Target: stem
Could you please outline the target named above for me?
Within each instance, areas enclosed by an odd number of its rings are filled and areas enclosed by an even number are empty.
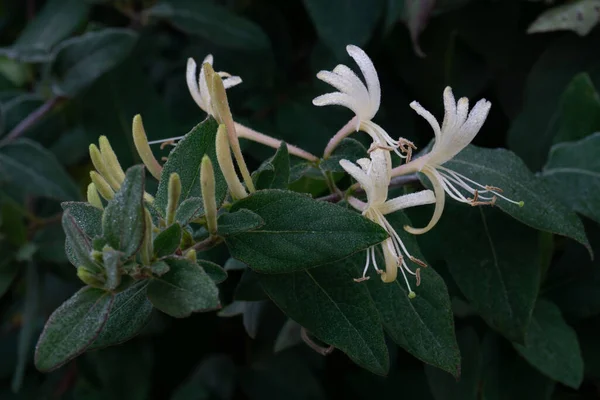
[[[221,237],[217,236],[211,236],[193,245],[191,248],[197,251],[204,251],[208,250],[217,245],[221,243],[223,240]],[[186,251],[188,250],[190,249],[186,249]]]
[[[325,356],[331,353],[336,348],[333,346],[323,347],[318,344],[311,339],[308,334],[307,330],[303,327],[301,327],[301,337],[304,342],[312,349],[318,353],[324,356]]]
[[[345,125],[331,138],[326,147],[324,153],[323,158],[328,158],[336,147],[341,143],[341,141],[355,131],[355,127],[358,121],[358,117],[355,116]]]
[[[31,113],[23,120],[5,137],[0,141],[0,146],[5,145],[18,138],[32,126],[54,108],[58,104],[65,98],[59,96],[55,96],[48,100],[38,108]]]
[[[236,122],[235,127],[239,138],[247,139],[277,149],[281,146],[282,141],[263,134]],[[289,153],[312,162],[316,162],[320,159],[318,157],[304,150],[292,145],[288,144],[287,145]]]

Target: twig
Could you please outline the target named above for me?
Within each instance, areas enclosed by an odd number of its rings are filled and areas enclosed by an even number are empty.
[[[0,146],[7,144],[16,139],[29,129],[33,125],[43,117],[49,112],[57,105],[64,100],[64,97],[59,96],[55,96],[48,100],[38,108],[31,113],[14,128],[12,130],[9,134],[0,141]]]
[[[304,342],[312,349],[318,353],[324,356],[328,355],[328,354],[332,353],[335,348],[334,346],[330,346],[326,347],[321,346],[312,340],[309,336],[307,331],[303,326],[301,329],[301,337]]]
[[[400,176],[392,178],[389,185],[389,188],[394,188],[403,186],[409,183],[418,181],[418,176],[415,174],[410,174],[408,175]],[[335,203],[341,201],[344,196],[340,193],[334,193],[318,198],[316,200]],[[352,186],[354,193],[360,193],[365,190],[356,184]]]
[[[205,251],[210,249],[223,241],[222,237],[216,236],[211,236],[193,245],[191,248],[197,251]]]

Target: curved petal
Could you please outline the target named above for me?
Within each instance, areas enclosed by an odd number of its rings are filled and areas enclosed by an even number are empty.
[[[417,102],[414,101],[410,103],[410,107],[415,111],[429,123],[434,131],[435,139],[437,143],[440,139],[441,133],[440,127],[438,122],[432,114]]]
[[[198,106],[204,111],[206,111],[206,108],[198,86],[197,75],[196,76],[197,67],[196,62],[192,58],[188,58],[186,70],[186,80],[189,91],[192,97]]]
[[[443,98],[445,113],[442,126],[442,132],[446,132],[448,129],[452,129],[456,124],[456,116],[457,114],[455,97],[454,96],[451,87],[447,86],[443,93]]]
[[[208,54],[204,59],[202,63],[202,64],[207,63],[211,65],[212,66],[214,62],[214,58],[212,54]]]
[[[348,45],[346,49],[348,53],[355,61],[359,67],[365,79],[370,99],[371,109],[375,114],[380,107],[381,90],[377,72],[371,60],[363,50],[356,46],[352,45]]]
[[[380,207],[379,206],[379,211],[384,215],[392,213],[396,211],[420,205],[431,204],[435,203],[436,199],[433,191],[429,190],[423,190],[418,192],[400,196],[387,201]]]
[[[316,76],[320,80],[332,86],[336,89],[343,93],[350,95],[354,92],[354,88],[352,82],[344,76],[341,75],[335,72],[322,70],[318,72]]]
[[[442,179],[438,172],[434,169],[430,167],[425,167],[422,171],[429,179],[433,186],[436,200],[434,212],[430,221],[424,228],[415,228],[407,225],[403,228],[408,232],[416,235],[425,233],[432,229],[438,222],[442,214],[445,203],[445,192],[441,181]]]
[[[199,86],[199,90],[200,96],[204,105],[203,110],[212,115],[210,100],[211,100],[210,94],[204,71],[204,63],[201,68],[198,80]]]
[[[356,180],[365,191],[369,200],[369,203],[374,193],[374,187],[373,183],[371,179],[363,169],[351,162],[344,159],[339,161],[340,166]]]
[[[372,151],[370,155],[371,160],[370,169],[368,173],[373,185],[373,192],[369,198],[369,204],[376,205],[382,205],[387,199],[389,185],[391,177],[391,158],[389,150],[377,149]]]
[[[381,272],[381,278],[383,282],[388,283],[395,281],[397,276],[398,268],[398,256],[396,255],[392,240],[393,239],[389,238],[381,244],[384,256],[386,269],[385,272]]]
[[[372,119],[376,113],[377,109],[373,110],[370,97],[369,92],[362,80],[358,77],[354,71],[345,65],[340,64],[333,69],[333,72],[337,74],[346,78],[352,86],[353,91],[348,93],[358,99],[359,99],[363,106],[365,110],[365,119]]]
[[[350,109],[358,116],[360,117],[360,105],[357,100],[353,98],[346,94],[338,92],[334,92],[321,95],[313,99],[312,103],[316,106],[335,105],[340,105]]]
[[[230,88],[239,84],[243,82],[242,81],[241,77],[237,76],[230,76],[223,80],[223,84],[225,88],[226,89]],[[218,74],[221,75],[221,73]]]

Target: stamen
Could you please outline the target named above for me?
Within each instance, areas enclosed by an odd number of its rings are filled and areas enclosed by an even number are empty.
[[[427,264],[421,260],[416,258],[417,257],[409,256],[409,259],[420,266],[426,268],[427,266]],[[418,269],[417,270],[418,272]]]
[[[421,282],[420,268],[417,268],[416,271],[416,285],[417,287],[420,286]]]
[[[167,142],[172,142],[180,140],[185,136],[177,136],[179,137],[175,137],[169,138],[150,141],[147,143],[151,145],[153,144],[157,144]]]
[[[388,151],[392,151],[396,149],[395,148],[390,146],[386,146],[382,145],[377,142],[373,142],[367,151],[368,155],[369,154],[376,150],[380,149]]]
[[[160,149],[163,150],[164,150],[165,147],[169,145],[175,146],[175,144],[174,140],[169,140],[164,142],[160,145]]]
[[[494,186],[485,185],[486,190],[491,191],[498,193],[502,193],[503,191],[502,189]]]
[[[353,278],[354,282],[359,283],[370,279],[370,277],[368,276],[364,276],[360,278]]]

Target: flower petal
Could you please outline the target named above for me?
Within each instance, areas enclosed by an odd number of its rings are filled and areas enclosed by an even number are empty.
[[[420,205],[431,204],[435,203],[436,199],[433,191],[429,190],[423,190],[418,192],[400,196],[387,201],[380,207],[379,206],[379,211],[384,215],[392,213],[396,211]]]
[[[334,92],[321,95],[313,99],[312,103],[316,106],[335,105],[340,105],[350,109],[358,116],[360,112],[360,105],[357,100],[353,98],[346,94],[338,92]]]
[[[204,111],[206,111],[205,104],[199,90],[196,72],[197,68],[196,62],[192,58],[188,58],[186,72],[186,80],[189,91],[192,97],[198,106]]]
[[[385,272],[382,272],[381,277],[382,281],[388,283],[395,281],[397,276],[398,266],[398,257],[396,254],[393,244],[392,240],[393,239],[389,238],[381,244],[384,256],[386,268]]]
[[[427,110],[417,102],[414,101],[410,103],[410,107],[414,110],[430,124],[434,131],[435,137],[436,142],[440,140],[441,132],[439,124],[435,117]]]
[[[452,129],[456,124],[456,116],[457,114],[455,97],[454,96],[451,87],[447,86],[443,93],[443,98],[445,113],[442,126],[442,132],[446,132],[447,130]]]
[[[380,107],[381,90],[379,80],[376,70],[371,60],[363,50],[356,46],[352,45],[348,45],[346,49],[348,53],[355,61],[361,70],[365,79],[370,99],[371,110],[374,115]]]
[[[365,191],[370,203],[370,200],[374,193],[374,187],[373,183],[371,179],[363,169],[348,160],[343,159],[339,161],[340,166],[356,180]]]
[[[442,179],[438,172],[433,168],[426,166],[422,171],[429,179],[433,186],[436,200],[434,212],[430,221],[424,228],[416,228],[409,226],[404,226],[404,229],[408,232],[416,235],[425,233],[432,229],[437,223],[441,217],[445,203],[445,192],[442,183]]]
[[[223,84],[225,88],[226,89],[230,88],[239,84],[243,82],[242,81],[241,77],[237,76],[230,76],[223,80]],[[220,76],[223,73],[219,73]]]

